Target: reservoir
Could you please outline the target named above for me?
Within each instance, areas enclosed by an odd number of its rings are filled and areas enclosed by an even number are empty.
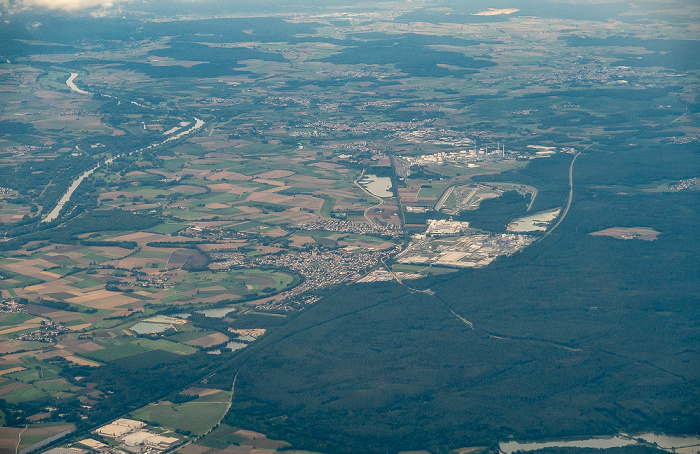
[[[392,185],[390,177],[379,177],[375,175],[367,174],[360,180],[360,184],[368,191],[375,196],[384,198],[393,197],[393,193],[391,191]]]
[[[555,209],[537,213],[514,220],[507,228],[508,231],[519,232],[546,231],[549,225],[560,213],[560,209]]]
[[[229,313],[237,310],[237,306],[227,306],[227,307],[207,309],[195,311],[198,313],[205,315],[206,317],[217,318],[224,318]]]

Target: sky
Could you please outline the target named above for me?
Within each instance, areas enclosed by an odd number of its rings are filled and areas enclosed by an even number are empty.
[[[41,9],[71,11],[77,11],[92,8],[111,8],[117,3],[121,3],[129,0],[0,0],[0,4],[5,10],[14,11],[18,11],[37,8]]]

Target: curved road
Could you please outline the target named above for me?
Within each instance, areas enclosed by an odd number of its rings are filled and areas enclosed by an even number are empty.
[[[569,169],[569,181],[570,189],[568,198],[567,203],[561,215],[558,220],[549,231],[548,231],[539,239],[541,240],[545,238],[555,230],[561,223],[567,215],[571,205],[573,197],[573,167],[575,162],[577,158],[582,152],[577,152],[571,162]],[[591,146],[590,145],[584,149],[584,150]]]

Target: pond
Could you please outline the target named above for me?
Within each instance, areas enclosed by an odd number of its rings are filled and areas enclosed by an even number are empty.
[[[507,228],[508,231],[519,232],[546,231],[549,224],[553,220],[559,215],[560,209],[555,209],[537,213],[524,217],[516,219],[509,224]]]
[[[232,341],[228,343],[227,343],[225,348],[229,348],[232,351],[234,351],[242,349],[248,346],[249,345],[244,343]],[[215,350],[209,351],[206,353],[214,355],[219,355],[221,354],[221,350],[217,349]]]
[[[225,306],[227,307],[209,309],[199,310],[195,312],[205,315],[206,317],[217,318],[224,318],[227,314],[237,310],[237,306]]]
[[[375,175],[367,174],[360,180],[360,184],[372,194],[378,197],[393,197],[394,195],[391,190],[392,186],[391,177],[379,177]]]
[[[159,323],[139,322],[131,327],[130,330],[138,334],[152,334],[159,333],[163,332],[172,327],[172,324],[167,323]]]

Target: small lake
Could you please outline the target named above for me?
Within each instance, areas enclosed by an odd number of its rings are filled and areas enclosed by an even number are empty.
[[[225,348],[229,348],[232,351],[234,351],[242,349],[248,346],[248,344],[239,342],[232,341],[228,343],[227,344]],[[206,353],[214,355],[219,355],[221,354],[221,350],[217,349],[218,350],[213,350]]]
[[[546,231],[550,222],[559,215],[560,209],[555,209],[537,213],[524,217],[516,219],[508,226],[507,231],[515,232]]]
[[[386,198],[395,196],[391,190],[392,186],[391,177],[379,177],[375,175],[367,174],[358,182],[372,194],[378,197],[382,197]]]
[[[680,454],[696,454],[700,449],[700,438],[696,436],[669,436],[661,434],[645,433],[640,434],[621,434],[610,437],[596,437],[576,439],[557,440],[538,442],[523,442],[511,441],[499,443],[501,450],[507,454],[511,454],[517,451],[531,451],[551,447],[567,447],[590,448],[604,449],[638,444],[638,439],[642,439],[648,443],[655,444],[660,448],[669,451],[674,451]]]
[[[226,307],[209,309],[199,310],[195,312],[205,315],[206,317],[217,318],[224,318],[229,313],[237,310],[237,306],[228,306]]]
[[[131,327],[130,330],[138,334],[152,334],[159,333],[163,332],[172,327],[172,324],[168,323],[159,323],[139,322]]]

